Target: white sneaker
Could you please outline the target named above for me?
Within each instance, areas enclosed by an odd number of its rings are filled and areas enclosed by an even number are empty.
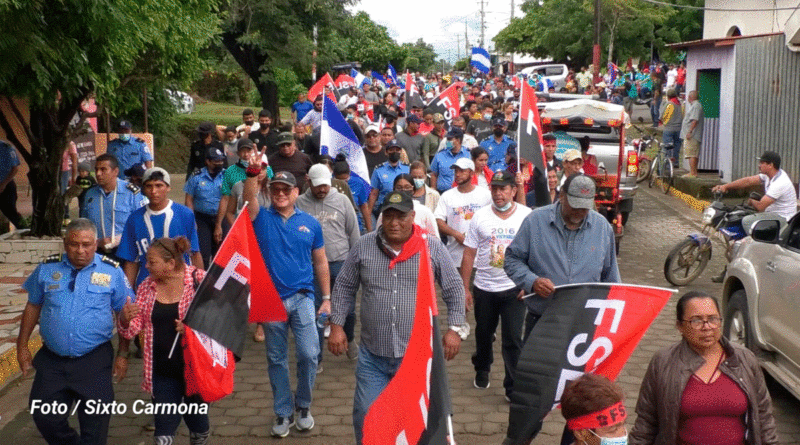
[[[296,425],[297,431],[307,431],[312,430],[315,424],[314,419],[310,412],[309,408],[302,408],[297,411],[298,415]]]
[[[291,428],[295,423],[293,416],[288,417],[290,418],[277,417],[271,431],[272,436],[282,438],[287,436]]]

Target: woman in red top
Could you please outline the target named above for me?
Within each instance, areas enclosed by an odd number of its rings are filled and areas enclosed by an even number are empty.
[[[701,292],[689,292],[680,298],[677,304],[677,327],[683,337],[682,341],[657,353],[651,361],[642,384],[636,408],[638,416],[631,434],[630,444],[706,445],[711,444],[739,445],[750,444],[757,445],[778,443],[770,398],[758,361],[750,350],[727,341],[721,334],[722,320],[716,298]]]
[[[154,241],[146,253],[146,267],[150,274],[137,288],[136,303],[127,303],[123,309],[119,322],[118,330],[121,336],[130,339],[143,332],[143,378],[142,389],[151,394],[153,403],[157,406],[182,406],[176,410],[188,414],[155,413],[155,427],[154,438],[156,444],[171,444],[182,416],[190,432],[190,445],[202,445],[207,443],[209,435],[208,405],[196,397],[185,397],[184,361],[181,347],[176,347],[169,356],[177,333],[183,330],[182,321],[194,297],[195,283],[201,282],[206,272],[184,263],[183,256],[190,248],[190,242],[185,237],[161,238]]]

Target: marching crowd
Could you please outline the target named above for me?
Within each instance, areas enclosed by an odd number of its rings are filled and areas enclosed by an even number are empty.
[[[185,396],[180,347],[173,353],[171,346],[196,289],[226,233],[245,203],[266,265],[289,318],[255,327],[253,340],[265,343],[275,420],[270,433],[277,437],[314,428],[312,405],[315,377],[323,370],[324,350],[357,361],[353,414],[355,439],[360,445],[366,411],[395,374],[405,354],[413,322],[420,251],[427,248],[447,312],[448,331],[442,336],[445,359],[457,356],[462,341],[475,332],[474,385],[478,390],[490,387],[494,336],[499,323],[506,400],[514,398],[514,370],[525,340],[548,305],[555,287],[567,283],[620,282],[612,226],[594,209],[595,183],[587,174],[594,161],[569,134],[544,134],[548,196],[537,196],[534,169],[528,160],[518,159],[515,135],[520,91],[505,79],[471,81],[461,92],[462,110],[447,127],[444,115],[426,113],[424,107],[398,105],[397,87],[356,86],[341,95],[337,105],[363,147],[370,178],[358,178],[342,156],[333,159],[320,152],[323,97],[301,97],[292,107],[292,125],[278,129],[269,110],[243,112],[241,125],[222,128],[208,122],[197,126],[198,139],[191,145],[183,204],[170,200],[171,174],[155,165],[148,149],[131,135],[129,122],[120,122],[120,136],[95,163],[96,182],[80,198],[80,216],[66,227],[65,255],[52,256],[37,268],[23,286],[29,293],[16,349],[22,372],[37,368],[30,399],[69,404],[90,399],[113,402],[112,375],[126,376],[130,340],[137,339],[144,359],[142,386],[156,404],[197,404],[206,408],[194,413],[155,413],[155,444],[171,444],[182,417],[187,424],[192,444],[208,444],[210,429],[205,401]],[[677,326],[684,340],[654,357],[640,394],[635,425],[629,436],[624,414],[611,424],[598,422],[598,414],[624,400],[617,386],[598,376],[588,376],[573,383],[564,393],[563,412],[569,423],[562,443],[711,443],[724,432],[724,443],[776,443],[775,428],[761,371],[751,353],[721,338],[719,308],[711,295],[686,294],[678,305]],[[33,419],[48,443],[105,443],[110,415],[78,411],[80,433],[68,426],[66,414],[32,410]],[[454,79],[448,75],[432,75],[418,85],[429,101]],[[297,388],[291,389],[287,353],[290,328],[296,343]],[[44,345],[33,359],[28,349],[28,339],[38,321]],[[121,335],[116,355],[110,342],[115,327]],[[589,87],[581,77],[577,82],[579,90]],[[361,322],[360,337],[355,332],[356,318]]]

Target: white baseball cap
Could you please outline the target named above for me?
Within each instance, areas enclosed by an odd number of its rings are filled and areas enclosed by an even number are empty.
[[[464,170],[470,170],[475,171],[475,166],[473,161],[468,158],[459,158],[455,163],[451,165],[450,169],[458,168]]]
[[[315,164],[310,167],[308,174],[308,177],[312,185],[312,186],[316,187],[322,185],[331,185],[331,179],[332,175],[331,172],[327,166],[323,164]]]

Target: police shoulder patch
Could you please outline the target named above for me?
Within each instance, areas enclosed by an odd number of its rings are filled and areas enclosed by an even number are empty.
[[[119,268],[120,264],[119,261],[117,261],[105,255],[101,257],[101,261],[107,264],[111,265],[116,268]]]
[[[190,175],[189,177],[193,177],[198,175],[200,174],[202,170],[194,170]]]
[[[61,254],[55,254],[48,256],[44,261],[44,263],[56,263],[61,261]]]
[[[129,190],[133,193],[135,194],[140,192],[140,188],[134,184],[130,183],[128,183],[126,187]]]

